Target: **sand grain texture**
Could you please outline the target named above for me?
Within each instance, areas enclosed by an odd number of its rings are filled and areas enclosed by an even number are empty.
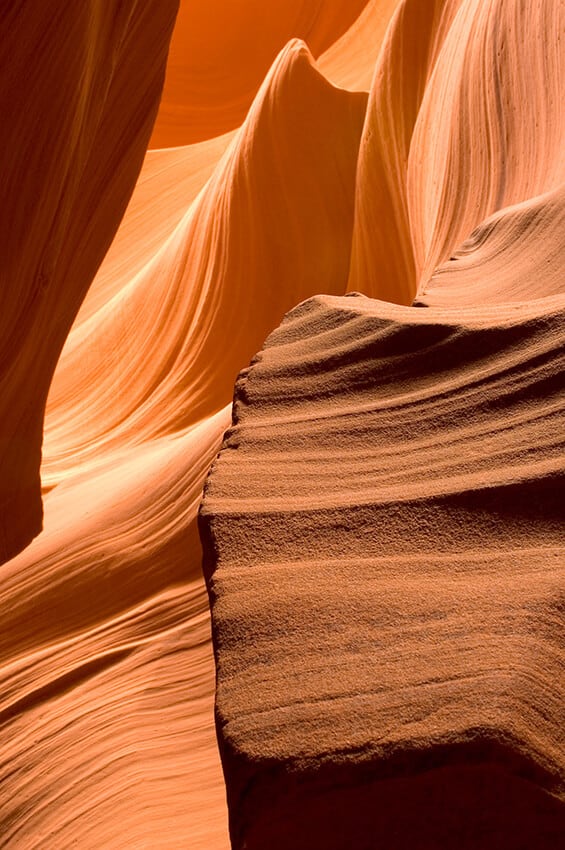
[[[565,791],[563,590],[564,266],[562,111],[564,6],[556,2],[513,3],[502,0],[403,1],[396,9],[376,63],[359,153],[348,299],[319,296],[292,310],[237,380],[232,424],[206,486],[201,518],[217,666],[216,722],[227,787],[233,848],[489,848],[553,850],[565,841]]]
[[[238,380],[232,425],[208,481],[200,519],[212,606],[218,680],[216,711],[235,848],[377,847],[556,848],[564,835],[563,661],[562,601],[565,554],[562,537],[563,373],[563,295],[516,307],[429,309],[403,308],[361,297],[312,299],[293,310]]]

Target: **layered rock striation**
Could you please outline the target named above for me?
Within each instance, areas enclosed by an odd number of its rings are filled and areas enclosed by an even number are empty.
[[[224,848],[227,844],[225,792],[214,731],[214,663],[197,519],[204,481],[230,422],[234,380],[289,313],[237,384],[234,422],[208,488],[202,518],[218,673],[217,715],[234,847],[373,846],[545,848],[560,843],[563,755],[559,723],[562,554],[560,547],[561,320],[563,281],[563,4],[555,0],[276,0],[182,0],[153,137],[154,150],[146,150],[160,95],[177,2],[39,3],[4,3],[0,51],[3,142],[0,158],[0,563],[0,798],[0,846],[19,848]],[[342,296],[349,290],[383,300]]]
[[[564,644],[562,606],[565,553],[562,536],[564,384],[563,375],[563,295],[528,304],[452,310],[403,308],[361,297],[309,299],[290,313],[237,381],[231,428],[209,478],[200,517],[212,611],[217,670],[216,721],[227,786],[233,848],[380,847],[556,848],[565,828],[565,765],[562,730]]]
[[[23,551],[0,566],[0,845],[23,847],[226,847],[227,841],[225,794],[214,731],[214,674],[209,613],[196,520],[203,482],[229,422],[234,379],[290,307],[316,292],[321,278],[335,295],[346,287],[353,222],[357,154],[368,92],[339,90],[319,72],[305,43],[294,38],[276,57],[241,128],[195,145],[149,150],[117,233],[79,309],[87,287],[80,250],[102,250],[99,230],[82,230],[81,205],[98,197],[101,208],[88,208],[110,232],[124,210],[108,213],[104,194],[140,165],[143,152],[136,121],[122,125],[145,94],[141,83],[120,113],[86,165],[82,189],[64,211],[84,239],[59,245],[74,272],[39,317],[47,335],[63,317],[67,328],[56,338],[62,349],[46,401],[35,392],[60,353],[50,350],[48,359],[15,358],[25,392],[18,399],[34,422],[44,422],[41,473],[44,512],[42,532]],[[146,20],[152,6],[128,19],[150,67],[128,67],[122,99],[138,74],[152,78],[159,72],[151,50],[161,51],[160,31]],[[17,408],[9,409],[1,424],[8,458],[20,472],[19,487],[27,474],[12,442]],[[350,43],[347,37],[326,56],[336,76],[355,71],[356,62],[347,62]],[[29,351],[42,342],[19,317]],[[35,437],[36,505],[39,511],[39,430]],[[109,73],[107,54],[95,57],[93,73]],[[67,31],[62,27],[47,31],[54,50]],[[4,294],[14,298],[25,289],[22,276]],[[318,16],[318,27],[332,31],[332,4],[327,19]],[[105,35],[119,36],[100,10]],[[48,195],[59,171],[44,175]],[[36,112],[51,121],[47,99]],[[7,529],[20,514],[2,515]],[[110,157],[112,169],[102,170],[103,157]],[[42,67],[46,57],[39,51],[34,60]]]

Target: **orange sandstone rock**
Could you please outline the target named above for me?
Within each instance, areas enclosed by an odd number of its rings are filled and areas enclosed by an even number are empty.
[[[23,547],[41,528],[42,515],[39,478],[44,407],[50,380],[73,319],[120,222],[140,168],[160,96],[169,41],[178,0],[145,3],[90,0],[80,4],[59,4],[57,11],[43,2],[14,3],[2,12],[0,47],[0,107],[4,135],[0,153],[2,282],[0,300],[0,563]]]
[[[204,2],[185,0],[181,4],[172,42],[163,97],[150,145],[155,148],[175,146],[198,142],[237,128],[243,121],[271,65],[280,51],[289,40],[295,37],[305,40],[314,56],[319,56],[355,23],[356,19],[368,4],[366,0],[268,0],[208,0]],[[373,37],[372,49],[378,49],[378,31]]]

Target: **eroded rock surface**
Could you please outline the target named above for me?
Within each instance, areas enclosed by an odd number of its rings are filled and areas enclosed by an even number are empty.
[[[201,516],[217,664],[217,726],[228,792],[234,848],[388,847],[556,848],[565,827],[565,769],[562,729],[564,643],[561,629],[565,550],[562,542],[563,295],[530,304],[451,310],[403,308],[361,297],[309,299],[289,314],[237,382],[232,425],[208,481]]]

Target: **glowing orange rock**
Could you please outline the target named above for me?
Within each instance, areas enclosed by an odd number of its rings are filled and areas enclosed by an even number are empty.
[[[203,2],[183,1],[181,5],[172,41],[163,98],[151,141],[151,147],[177,146],[200,141],[232,130],[241,124],[270,66],[283,46],[293,37],[305,39],[314,56],[318,56],[351,26],[367,4],[367,0],[271,0],[267,3],[262,0],[207,0]],[[378,49],[378,33],[373,35],[373,49]]]
[[[315,292],[321,279],[332,293],[343,292],[347,278],[353,214],[356,156],[367,97],[365,93],[350,93],[334,88],[316,71],[304,43],[293,41],[282,52],[270,72],[240,132],[236,135],[207,185],[168,236],[131,279],[122,277],[123,287],[71,333],[54,378],[47,415],[44,474],[47,483],[55,483],[64,471],[97,461],[106,452],[182,429],[228,404],[237,372],[246,364],[263,339],[293,304]],[[180,201],[173,191],[169,201],[176,207]],[[167,207],[166,196],[155,210]],[[123,247],[128,257],[130,245],[128,240]],[[90,375],[85,381],[85,363]]]
[[[319,732],[363,745],[384,697],[351,712],[342,709],[343,685],[372,694],[375,664],[348,666],[342,635],[372,634],[390,687],[393,722],[380,739],[396,731],[413,754],[416,726],[428,734],[420,753],[425,764],[435,723],[461,751],[464,721],[472,715],[494,732],[504,765],[524,765],[552,830],[561,767],[554,729],[554,694],[560,650],[554,635],[556,575],[545,567],[559,556],[550,489],[559,470],[558,313],[561,305],[564,215],[561,95],[563,88],[563,5],[554,0],[368,0],[183,2],[152,150],[144,152],[157,105],[175,2],[86,2],[55,11],[33,0],[3,13],[2,66],[2,272],[7,274],[0,293],[0,561],[25,544],[40,527],[38,471],[45,396],[59,354],[46,408],[42,476],[45,499],[45,531],[0,570],[0,750],[0,824],[6,842],[30,846],[223,848],[227,845],[225,799],[213,726],[214,665],[196,519],[204,480],[229,422],[233,383],[241,366],[235,425],[209,490],[208,516],[217,511],[228,578],[217,599],[220,740],[249,748],[260,778],[235,814],[236,829],[260,846],[294,846],[308,822],[307,850],[319,839],[316,823],[348,849],[353,835],[342,824],[378,815],[381,832],[399,825],[397,803],[412,795],[404,833],[442,793],[441,781],[414,776],[377,811],[370,793],[350,807],[340,778],[313,809],[305,798],[276,822],[264,760],[306,753],[319,777]],[[497,662],[485,710],[464,675],[478,672],[456,617],[476,605],[468,621],[488,623],[484,666]],[[441,668],[446,652],[462,683],[451,708],[430,713],[416,674]],[[409,615],[432,611],[405,661],[385,639]],[[294,310],[247,369],[248,362],[291,307],[319,291],[341,296],[347,288],[426,309],[323,296]],[[504,520],[468,495],[479,488],[517,495]],[[523,816],[528,795],[515,770],[511,784],[488,781]],[[508,651],[495,638],[509,610],[526,643]],[[254,574],[265,553],[284,561],[290,537],[301,562]],[[528,624],[540,609],[550,626],[552,661],[538,670],[548,643]],[[485,570],[504,577],[510,564],[522,579],[516,591],[504,579],[482,599]],[[239,801],[237,779],[251,774],[241,762],[228,777],[230,801]],[[410,576],[420,574],[424,549],[432,597]],[[383,559],[362,556],[368,539],[376,547],[394,546]],[[105,255],[144,157],[142,173],[116,236]],[[516,711],[516,669],[528,671],[518,690],[528,716]],[[257,670],[257,650],[273,659],[268,676]],[[269,521],[256,520],[265,500],[277,504]],[[431,638],[449,624],[440,657]],[[362,521],[368,504],[387,522]],[[439,524],[438,500],[455,508]],[[399,681],[412,682],[411,699],[395,689]],[[331,514],[341,532],[317,523]],[[370,607],[386,591],[392,605]],[[418,499],[432,520],[420,523]],[[474,788],[466,767],[456,777]],[[523,517],[543,503],[535,523]],[[454,589],[453,572],[470,580]],[[477,536],[489,554],[473,552]],[[491,702],[508,710],[490,715]]]

